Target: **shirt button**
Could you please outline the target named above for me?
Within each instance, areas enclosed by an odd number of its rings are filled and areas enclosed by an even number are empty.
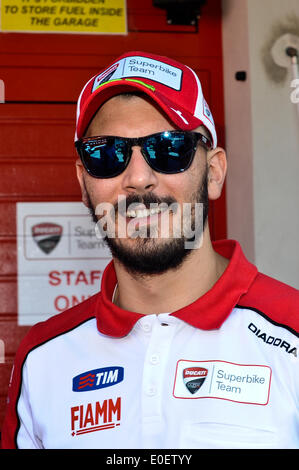
[[[153,354],[150,358],[150,363],[154,365],[158,364],[160,361],[159,356],[157,354]]]
[[[144,328],[142,329],[146,332],[149,332],[151,329],[151,324],[149,323],[144,323],[142,327]]]
[[[148,388],[146,392],[148,396],[155,396],[157,392],[157,389],[153,386],[152,386]]]

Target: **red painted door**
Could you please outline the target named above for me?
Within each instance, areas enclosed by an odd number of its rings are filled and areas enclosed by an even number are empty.
[[[198,29],[194,26],[176,26],[167,24],[165,11],[152,6],[151,0],[128,0],[128,36],[110,35],[26,34],[0,33],[0,77],[5,83],[5,103],[0,105],[0,167],[0,338],[5,360],[0,362],[0,429],[3,421],[8,384],[15,353],[19,343],[29,327],[17,326],[18,303],[17,288],[18,284],[17,259],[16,202],[80,201],[80,192],[75,176],[73,140],[75,116],[75,103],[81,89],[86,80],[123,52],[130,50],[142,50],[172,57],[194,68],[201,79],[205,96],[212,109],[217,129],[220,145],[224,145],[224,125],[221,30],[221,0],[208,0],[198,24]],[[213,239],[226,238],[226,231],[225,189],[221,198],[210,206],[210,226]]]

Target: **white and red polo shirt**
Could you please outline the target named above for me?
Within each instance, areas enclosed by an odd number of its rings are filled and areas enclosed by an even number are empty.
[[[230,260],[228,267],[210,291],[193,303],[175,312],[145,315],[122,310],[110,301],[117,281],[112,261],[103,274],[101,292],[75,307],[34,326],[22,342],[17,353],[9,393],[9,402],[2,434],[2,448],[115,448],[176,449],[185,448],[299,448],[299,333],[299,291],[260,273],[244,256],[238,243],[233,241],[217,241],[213,249]]]

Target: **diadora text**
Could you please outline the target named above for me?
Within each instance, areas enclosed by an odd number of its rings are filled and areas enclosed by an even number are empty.
[[[273,336],[268,335],[264,332],[260,330],[257,326],[252,323],[251,322],[248,326],[249,330],[253,333],[259,338],[264,341],[264,343],[274,346],[279,347],[286,351],[289,354],[291,354],[297,357],[297,348],[292,346],[287,342],[280,338],[277,338]]]

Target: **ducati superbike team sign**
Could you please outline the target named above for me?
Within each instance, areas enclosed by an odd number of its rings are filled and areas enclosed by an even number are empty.
[[[103,271],[111,259],[111,255],[103,240],[95,230],[95,226],[88,211],[82,203],[57,202],[53,203],[17,203],[18,284],[18,325],[33,325],[67,309],[83,301],[100,290],[100,284]]]

